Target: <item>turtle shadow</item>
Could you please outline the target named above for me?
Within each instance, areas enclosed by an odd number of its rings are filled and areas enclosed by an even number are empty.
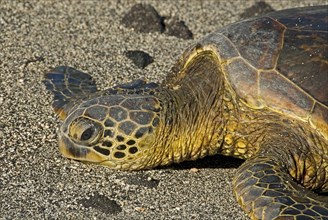
[[[167,167],[161,167],[160,169],[164,169],[182,170],[194,168],[201,169],[206,169],[204,168],[213,169],[223,168],[221,169],[238,168],[244,161],[245,160],[230,157],[221,155],[216,155],[212,156],[207,156],[201,159],[200,159],[193,161],[187,161],[177,164],[173,164]]]

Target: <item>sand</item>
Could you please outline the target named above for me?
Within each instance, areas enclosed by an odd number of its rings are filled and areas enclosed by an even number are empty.
[[[185,40],[159,33],[138,33],[131,29],[125,28],[120,22],[125,13],[135,4],[140,1],[83,1],[13,1],[5,0],[0,3],[0,161],[0,219],[107,219],[248,219],[235,200],[232,191],[231,180],[241,161],[220,156],[208,157],[196,162],[189,162],[149,171],[129,172],[114,171],[104,167],[85,164],[62,157],[57,149],[56,130],[60,123],[51,108],[52,95],[46,91],[42,81],[44,73],[53,67],[60,65],[69,65],[89,73],[96,79],[99,88],[104,88],[142,77],[150,81],[160,82],[169,72],[170,68],[186,47],[213,30],[238,20],[245,9],[254,5],[255,1],[199,1],[195,0],[181,1],[144,1],[154,6],[161,16],[182,19],[193,33],[195,40]],[[155,61],[144,69],[139,69],[124,55],[125,51],[138,49],[149,53]],[[266,1],[276,10],[293,7],[328,3],[326,0],[316,0],[278,1]]]

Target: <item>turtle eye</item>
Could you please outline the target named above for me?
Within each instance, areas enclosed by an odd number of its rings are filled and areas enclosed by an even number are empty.
[[[92,136],[94,132],[94,127],[89,127],[91,128],[87,128],[82,134],[80,139],[82,140],[80,141],[88,141]]]
[[[71,123],[69,131],[69,135],[75,142],[87,145],[91,145],[97,141],[101,135],[102,130],[100,125],[97,123],[89,119],[83,118],[77,118]]]

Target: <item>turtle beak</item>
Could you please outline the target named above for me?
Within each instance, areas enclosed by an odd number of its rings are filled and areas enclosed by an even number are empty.
[[[82,161],[86,161],[96,163],[100,163],[106,160],[108,160],[108,158],[104,158],[104,157],[87,148],[88,147],[78,145],[70,140],[71,139],[64,135],[59,135],[59,141],[58,139],[59,146],[59,150],[64,157],[76,160]]]
[[[86,148],[82,148],[77,145],[76,145],[70,141],[70,139],[63,135],[60,135],[59,138],[59,150],[65,157],[73,159],[85,158],[87,154],[88,154],[90,150]]]

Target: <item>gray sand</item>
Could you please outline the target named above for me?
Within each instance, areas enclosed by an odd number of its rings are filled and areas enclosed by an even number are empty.
[[[98,166],[84,164],[63,158],[57,150],[56,129],[60,123],[50,107],[52,97],[45,89],[42,83],[43,73],[58,65],[69,65],[92,74],[100,88],[106,88],[113,85],[142,77],[152,81],[161,81],[185,47],[195,40],[184,40],[158,33],[146,34],[137,33],[122,26],[120,21],[129,8],[138,1],[98,1],[75,1],[70,2],[48,1],[34,2],[5,0],[0,3],[0,159],[0,219],[41,219],[45,218],[76,219],[102,218],[130,219],[248,219],[239,207],[234,199],[230,182],[236,169],[241,163],[237,160],[218,156],[156,170],[135,172],[121,172]],[[185,21],[197,39],[222,26],[238,20],[241,13],[247,8],[253,5],[255,1],[230,1],[205,1],[190,0],[177,2],[171,1],[149,1],[162,16],[179,18]],[[125,50],[145,50],[156,60],[142,71],[123,55]],[[308,0],[278,1],[267,1],[275,10],[292,7],[322,4],[328,4],[326,0]],[[194,166],[199,172],[192,172]]]

